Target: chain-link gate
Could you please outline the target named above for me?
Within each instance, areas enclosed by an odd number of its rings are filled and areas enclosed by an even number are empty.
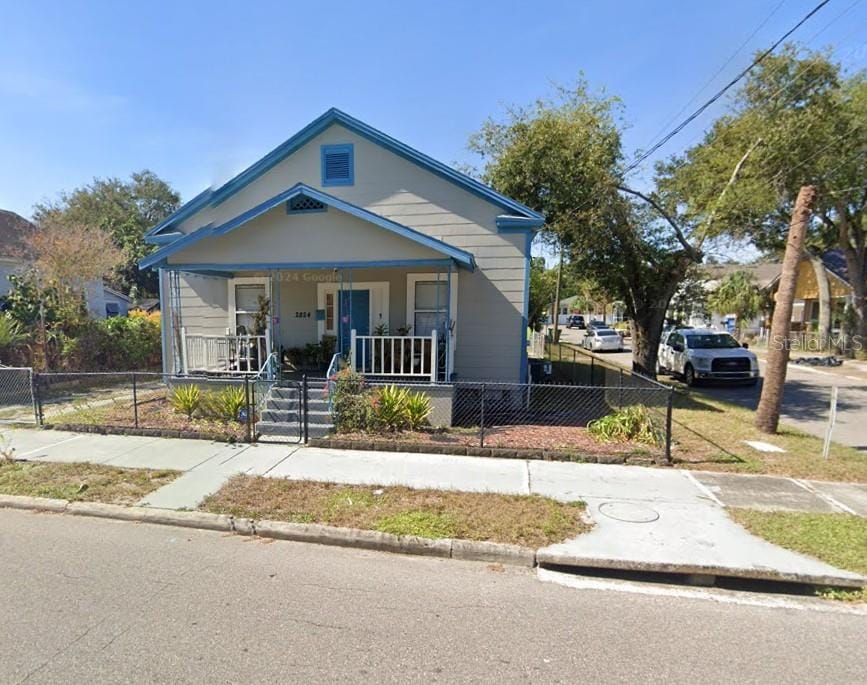
[[[27,423],[34,424],[38,422],[38,411],[34,385],[33,370],[28,367],[8,367],[0,366],[0,424]]]

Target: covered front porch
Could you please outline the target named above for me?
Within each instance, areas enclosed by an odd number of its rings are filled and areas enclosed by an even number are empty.
[[[163,269],[162,280],[166,281],[169,325],[170,373],[182,375],[248,376],[267,380],[303,374],[325,376],[347,366],[371,378],[446,382],[453,377],[459,274],[450,259],[387,267],[379,264],[304,268],[247,269],[228,272],[206,269]]]

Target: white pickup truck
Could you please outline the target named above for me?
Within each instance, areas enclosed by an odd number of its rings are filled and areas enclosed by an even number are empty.
[[[664,334],[658,351],[657,374],[680,375],[688,386],[692,386],[703,380],[715,380],[736,382],[754,385],[759,377],[759,369],[756,355],[741,345],[730,334],[708,329],[675,329]]]

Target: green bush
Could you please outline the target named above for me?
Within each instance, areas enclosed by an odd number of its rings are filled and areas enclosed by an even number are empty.
[[[369,394],[366,388],[363,376],[349,369],[344,369],[333,376],[334,386],[333,393],[331,398],[334,423],[337,432],[350,432],[363,431],[367,429],[371,419],[371,406]]]
[[[590,435],[600,442],[623,442],[632,441],[654,445],[659,444],[648,412],[644,405],[634,405],[589,423],[587,429]]]
[[[88,320],[73,333],[65,336],[62,351],[63,364],[66,369],[74,371],[109,370],[147,370],[159,367],[161,356],[161,339],[159,318],[151,315],[133,315],[126,317],[114,317],[102,320]]]
[[[416,430],[429,424],[429,420],[433,407],[430,399],[424,392],[411,392],[406,401],[406,415],[408,426],[410,430]]]
[[[194,385],[183,385],[175,387],[170,396],[170,401],[171,405],[176,412],[184,414],[190,419],[200,406],[202,399],[202,394],[198,386]]]
[[[393,385],[389,385],[378,389],[372,396],[372,409],[373,427],[390,432],[397,432],[409,427],[407,407],[407,401],[410,390]]]
[[[243,386],[229,386],[217,392],[208,392],[201,399],[201,410],[205,415],[216,419],[228,421],[238,421],[240,412],[246,405],[246,398]]]

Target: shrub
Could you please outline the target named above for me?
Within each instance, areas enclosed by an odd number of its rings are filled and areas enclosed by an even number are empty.
[[[424,392],[415,392],[410,393],[406,401],[406,415],[408,426],[410,430],[416,430],[428,424],[430,416],[432,412],[432,404],[430,399]]]
[[[27,335],[21,325],[8,314],[0,314],[0,362],[4,362],[8,363],[8,357],[16,348],[24,343],[27,339]]]
[[[65,368],[76,371],[103,370],[144,370],[159,367],[161,355],[161,340],[159,318],[152,315],[134,313],[129,317],[114,317],[102,320],[90,320],[81,325],[74,333],[64,339],[62,354]]]
[[[634,405],[589,423],[587,428],[590,435],[600,442],[619,442],[634,441],[654,445],[659,444],[647,410],[643,405]]]
[[[195,385],[182,385],[176,387],[172,392],[170,396],[170,402],[174,410],[179,413],[185,414],[189,420],[200,406],[202,397],[199,387]]]
[[[375,428],[392,432],[401,431],[409,426],[407,406],[407,401],[410,393],[408,389],[398,387],[394,385],[389,385],[378,389],[374,394],[372,401],[373,424]]]
[[[369,394],[366,388],[363,376],[349,369],[344,369],[333,376],[334,387],[331,399],[335,427],[338,432],[348,432],[363,431],[367,429],[371,419],[371,406]]]
[[[201,399],[201,408],[205,414],[214,418],[227,421],[238,421],[241,410],[246,406],[246,396],[243,388],[238,386],[228,386],[217,392],[206,393]]]

